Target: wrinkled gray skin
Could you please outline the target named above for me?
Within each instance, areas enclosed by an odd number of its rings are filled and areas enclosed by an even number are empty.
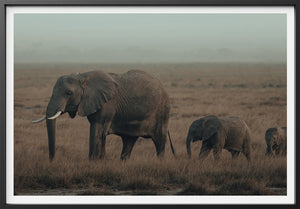
[[[250,148],[251,136],[250,130],[244,121],[236,117],[229,117],[221,119],[215,116],[211,115],[212,116],[207,116],[194,121],[191,125],[189,129],[188,135],[186,141],[187,152],[189,157],[191,157],[191,149],[190,144],[195,141],[202,140],[202,145],[201,150],[199,156],[200,159],[204,159],[207,157],[211,150],[213,150],[214,158],[218,160],[220,156],[222,149],[225,149],[231,152],[233,158],[237,157],[241,151],[250,162],[251,158],[251,152]]]
[[[266,155],[286,155],[287,147],[287,128],[285,127],[274,127],[267,129],[267,130],[265,134],[265,139],[267,146],[266,151]]]
[[[105,155],[105,146],[106,136],[110,134],[115,134],[121,136],[123,143],[123,149],[121,155],[121,159],[125,159],[129,157],[133,147],[138,137],[152,138],[156,148],[157,156],[162,155],[164,151],[168,129],[168,123],[170,107],[168,95],[159,81],[151,75],[139,70],[132,70],[126,73],[122,74],[105,73],[101,71],[94,71],[85,73],[62,76],[58,79],[53,89],[53,92],[46,111],[46,118],[49,147],[49,157],[51,161],[55,155],[55,127],[56,119],[51,120],[49,119],[59,111],[63,114],[67,112],[71,118],[75,118],[77,111],[80,116],[86,116],[90,124],[89,151],[89,155],[90,159],[101,158]]]

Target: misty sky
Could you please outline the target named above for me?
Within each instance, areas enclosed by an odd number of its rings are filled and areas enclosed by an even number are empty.
[[[25,62],[34,63],[48,62],[52,63],[71,62],[119,62],[237,62],[286,62],[286,45],[287,39],[286,32],[286,14],[281,14],[14,14],[14,57],[16,64]]]

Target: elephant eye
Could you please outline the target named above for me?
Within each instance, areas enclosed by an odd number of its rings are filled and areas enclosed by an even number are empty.
[[[66,90],[65,94],[66,92],[66,95],[70,96],[74,93],[72,91],[68,90]]]

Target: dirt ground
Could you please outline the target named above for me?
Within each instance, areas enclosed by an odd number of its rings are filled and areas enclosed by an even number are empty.
[[[19,195],[135,195],[143,194],[156,195],[286,195],[287,169],[287,158],[283,156],[274,158],[265,156],[266,145],[264,139],[265,129],[276,126],[287,126],[287,76],[286,65],[279,64],[222,63],[218,64],[196,63],[176,64],[114,64],[44,65],[38,64],[34,65],[24,64],[15,65],[14,78],[14,194]],[[106,157],[102,160],[89,161],[88,156],[88,150],[89,124],[86,118],[78,116],[72,119],[66,114],[58,118],[56,134],[57,139],[55,160],[49,163],[47,135],[45,123],[32,124],[30,120],[39,118],[44,115],[55,83],[59,76],[72,73],[89,71],[100,69],[106,72],[122,73],[134,68],[144,70],[152,74],[160,80],[168,93],[171,101],[171,115],[169,123],[169,128],[176,153],[176,159],[172,154],[168,141],[163,159],[157,159],[154,145],[152,140],[140,138],[134,147],[130,159],[124,162],[120,160],[122,145],[120,137],[113,135],[107,136]],[[253,161],[249,164],[244,156],[240,155],[237,160],[232,160],[229,152],[223,149],[220,161],[214,161],[212,153],[203,162],[198,159],[201,142],[192,143],[192,158],[188,160],[185,142],[189,126],[195,120],[206,115],[215,115],[220,117],[231,116],[238,116],[246,122],[252,131],[252,149]]]

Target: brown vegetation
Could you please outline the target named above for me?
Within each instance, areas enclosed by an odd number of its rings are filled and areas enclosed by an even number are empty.
[[[36,194],[61,195],[76,194],[85,195],[126,194],[163,195],[167,194],[186,195],[238,195],[286,194],[286,157],[269,158],[265,156],[266,145],[264,139],[264,135],[267,128],[275,126],[286,126],[287,103],[286,105],[286,65],[240,64],[187,64],[115,65],[59,65],[55,66],[45,65],[17,65],[14,74],[14,182],[15,194]],[[107,137],[106,155],[105,159],[92,161],[88,160],[88,146],[89,124],[86,119],[79,116],[72,120],[66,113],[57,120],[57,136],[56,157],[51,164],[48,159],[48,146],[45,123],[32,124],[31,120],[43,116],[55,82],[60,75],[97,69],[115,73],[124,72],[133,68],[137,68],[148,71],[161,80],[169,94],[172,106],[169,127],[177,158],[172,157],[169,143],[166,144],[165,156],[161,159],[157,159],[154,145],[152,140],[140,138],[134,148],[130,159],[124,162],[119,160],[122,147],[121,138],[112,134]],[[231,161],[231,155],[224,149],[220,161],[214,161],[212,154],[203,162],[198,160],[201,142],[192,143],[192,158],[188,160],[185,144],[186,135],[190,124],[197,118],[211,114],[223,117],[233,115],[242,118],[248,125],[252,131],[253,163],[248,164],[246,158],[241,154],[237,160]]]

